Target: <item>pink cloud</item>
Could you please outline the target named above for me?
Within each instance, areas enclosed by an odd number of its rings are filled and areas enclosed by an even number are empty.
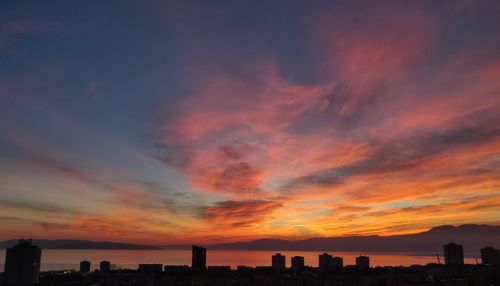
[[[220,68],[202,80],[191,80],[198,86],[193,94],[166,108],[161,142],[165,147],[165,161],[180,170],[196,190],[222,193],[232,201],[261,199],[279,204],[280,208],[263,208],[258,229],[270,231],[269,225],[283,224],[290,215],[310,215],[311,210],[294,208],[299,202],[314,201],[312,209],[335,210],[340,205],[357,206],[336,230],[343,232],[353,222],[359,223],[359,233],[384,230],[405,231],[420,227],[440,216],[434,212],[439,206],[456,210],[471,189],[489,195],[485,202],[499,195],[494,191],[499,182],[497,165],[484,163],[499,152],[499,129],[495,124],[500,118],[494,110],[500,105],[498,77],[500,73],[498,58],[492,57],[485,61],[472,51],[485,49],[480,44],[457,48],[456,57],[442,57],[442,38],[447,28],[436,16],[416,4],[411,7],[394,2],[389,5],[373,5],[359,12],[359,21],[346,20],[337,11],[321,13],[311,25],[307,52],[323,59],[317,70],[320,83],[305,85],[287,79],[269,54],[262,55],[263,60],[241,61],[242,66],[252,66],[244,73],[231,74]],[[426,204],[426,208],[411,208],[399,210],[406,218],[396,219],[391,212],[376,213],[377,204],[405,203]],[[463,214],[464,218],[481,221],[488,218],[490,209],[478,208]],[[307,217],[314,230],[320,232],[329,216],[316,214]],[[392,219],[371,230],[365,225],[384,216]],[[413,212],[423,212],[422,221],[415,224],[407,222]],[[457,204],[441,202],[447,198],[457,200]],[[294,233],[285,227],[281,233]],[[246,212],[242,222],[251,218]],[[356,211],[366,216],[358,219]],[[397,9],[408,13],[393,13]]]
[[[269,175],[269,162],[280,160],[281,152],[277,145],[286,142],[293,144],[295,139],[288,135],[286,129],[292,126],[294,121],[305,112],[321,109],[323,98],[332,90],[332,85],[307,87],[286,82],[273,70],[265,69],[263,74],[248,82],[228,75],[220,75],[206,80],[206,85],[201,87],[193,96],[175,106],[172,112],[174,116],[163,128],[163,142],[168,146],[180,146],[180,155],[167,159],[187,173],[193,185],[205,190],[239,193],[252,192],[258,189],[265,177]]]

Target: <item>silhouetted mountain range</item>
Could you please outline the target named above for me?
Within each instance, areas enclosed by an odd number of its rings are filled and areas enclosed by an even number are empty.
[[[80,240],[66,240],[60,239],[56,240],[40,239],[34,239],[32,243],[44,249],[98,249],[121,250],[150,250],[161,249],[161,248],[153,246],[124,243],[120,243],[104,241],[94,242],[96,241]],[[11,247],[17,244],[18,240],[16,239],[13,239],[1,242],[0,243],[0,248],[4,248]]]
[[[360,236],[313,238],[296,241],[292,241],[277,239],[262,239],[245,242],[238,242],[219,244],[209,246],[210,249],[229,250],[283,250],[312,251],[342,251],[365,252],[395,252],[418,253],[426,253],[431,254],[442,253],[442,246],[449,242],[455,242],[463,245],[465,254],[478,255],[480,248],[487,246],[491,246],[500,247],[500,226],[468,224],[455,227],[453,226],[440,226],[421,233],[404,235],[382,236]]]
[[[375,235],[369,236],[323,237],[295,241],[276,239],[261,239],[250,241],[207,245],[207,249],[218,250],[267,250],[326,251],[379,252],[398,252],[430,254],[442,253],[442,246],[449,242],[455,242],[463,245],[465,254],[478,256],[481,247],[490,246],[500,247],[500,226],[468,224],[459,226],[440,226],[421,233],[404,235],[382,236]],[[59,240],[33,239],[34,244],[45,249],[99,249],[122,250],[146,250],[169,249],[190,249],[191,245],[171,245],[155,246],[103,241],[98,242],[83,240]],[[0,241],[0,248],[7,248],[16,244],[17,240]]]

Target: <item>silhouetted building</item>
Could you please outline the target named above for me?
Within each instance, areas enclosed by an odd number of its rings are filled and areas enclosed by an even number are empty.
[[[272,266],[255,266],[254,270],[257,272],[259,272],[270,273],[274,271]]]
[[[249,266],[242,265],[238,265],[237,267],[237,271],[242,272],[249,272],[254,270],[254,268]]]
[[[278,253],[272,256],[272,267],[275,272],[280,273],[285,271],[286,265],[286,256],[282,255],[279,253]]]
[[[250,267],[240,266],[234,271],[227,266],[208,266],[207,271],[202,273],[191,270],[191,266],[165,266],[165,273],[151,273],[128,269],[119,271],[105,272],[93,272],[83,275],[75,271],[58,270],[40,273],[39,286],[87,286],[91,285],[112,286],[168,286],[283,286],[500,286],[500,268],[489,265],[466,265],[458,267],[447,267],[433,262],[425,266],[419,265],[391,267],[393,266],[359,269],[353,266],[347,266],[341,271],[333,271],[327,274],[317,275],[316,268],[305,266],[301,273],[288,271],[276,273],[271,266],[258,266],[254,268]],[[18,286],[10,284],[1,284],[7,286]],[[166,271],[171,269],[176,271]]]
[[[333,257],[330,255],[326,253],[322,253],[324,254],[319,255],[319,271],[323,273],[331,270],[333,266]]]
[[[33,284],[39,282],[39,277],[41,258],[41,249],[33,244],[31,240],[27,240],[21,239],[16,246],[7,249],[5,258],[4,279],[6,283],[15,284]]]
[[[139,264],[138,266],[138,270],[141,272],[162,272],[163,268],[163,265],[161,264]]]
[[[231,272],[231,267],[229,266],[208,266],[207,269],[210,272],[215,273],[219,273],[219,274],[223,273],[227,273]]]
[[[454,243],[450,243],[443,246],[444,250],[445,264],[448,265],[463,265],[464,263],[463,246]]]
[[[206,249],[202,247],[192,245],[192,269],[195,270],[202,271],[206,270]]]
[[[485,247],[481,249],[481,256],[482,262],[483,264],[496,265],[500,265],[500,250],[490,246],[491,247]]]
[[[359,269],[365,269],[370,268],[369,256],[359,256],[357,257],[356,258],[356,267]]]
[[[100,264],[100,271],[103,272],[109,272],[111,269],[111,263],[108,261],[101,261]]]
[[[83,273],[89,273],[91,268],[91,262],[87,261],[84,261],[80,262],[80,272]]]
[[[304,258],[305,257],[299,256],[295,256],[291,258],[291,267],[293,271],[298,272],[302,271],[303,270],[305,265]]]
[[[332,262],[333,269],[334,268],[343,268],[343,258],[341,257],[333,257]]]
[[[187,273],[190,271],[190,267],[187,265],[167,265],[164,267],[164,271],[168,273],[172,273],[176,274],[183,273]]]

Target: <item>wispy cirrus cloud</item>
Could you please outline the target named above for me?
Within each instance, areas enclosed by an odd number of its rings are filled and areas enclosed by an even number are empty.
[[[482,192],[493,197],[499,196],[492,190],[499,185],[497,166],[484,167],[489,158],[500,151],[500,131],[497,127],[500,85],[493,79],[499,74],[498,56],[490,55],[486,61],[472,50],[484,50],[484,42],[455,44],[456,57],[446,56],[446,50],[453,48],[442,37],[451,35],[450,26],[457,24],[457,19],[468,13],[466,8],[455,7],[453,16],[440,18],[441,5],[431,14],[425,3],[403,4],[389,1],[383,5],[351,5],[321,12],[310,25],[308,51],[322,63],[316,66],[317,77],[314,83],[304,84],[288,79],[281,73],[279,63],[266,54],[266,61],[246,63],[252,67],[242,74],[215,73],[204,78],[192,95],[163,110],[166,115],[160,140],[165,152],[164,162],[179,169],[197,190],[226,194],[230,199],[213,205],[213,209],[222,211],[245,210],[245,204],[238,205],[238,198],[248,199],[252,196],[280,206],[261,209],[267,215],[256,218],[244,211],[236,213],[236,225],[255,225],[254,231],[268,229],[270,225],[280,226],[282,233],[294,233],[291,225],[301,225],[298,217],[303,216],[302,223],[309,225],[312,232],[323,233],[327,230],[343,233],[350,227],[361,233],[371,233],[383,230],[402,232],[423,227],[426,222],[439,220],[439,215],[430,215],[441,207],[451,209],[466,204],[467,191],[487,186]],[[491,213],[465,212],[462,219],[491,220]],[[414,224],[407,221],[411,212],[422,212],[422,221]],[[343,217],[337,206],[355,204]],[[359,16],[358,22],[343,16],[354,14]],[[391,218],[393,212],[402,214],[403,220]],[[300,207],[305,200],[311,203],[309,208]],[[330,221],[341,218],[345,221],[336,224]],[[478,197],[479,201],[488,201],[490,197]],[[453,165],[445,164],[446,160],[453,160]],[[410,205],[399,209],[397,204]],[[365,227],[376,222],[372,229]],[[392,13],[399,9],[406,13]],[[223,207],[230,201],[232,207]],[[451,222],[443,217],[442,223]]]
[[[302,185],[313,185],[334,186],[342,184],[350,177],[360,175],[372,175],[396,172],[408,172],[425,163],[427,159],[431,159],[445,152],[450,152],[460,148],[465,148],[498,141],[500,130],[495,124],[500,118],[497,114],[496,109],[487,109],[461,118],[449,120],[456,126],[443,130],[418,130],[404,134],[398,134],[398,137],[386,142],[372,142],[373,153],[366,158],[352,164],[347,164],[328,170],[295,179],[287,188],[298,188]]]
[[[282,207],[282,204],[278,202],[267,200],[258,200],[236,201],[230,200],[232,201],[222,201],[213,206],[207,208],[204,218],[217,225],[234,227],[235,228],[250,228],[261,222],[269,213],[278,208]]]
[[[306,111],[319,110],[324,96],[331,90],[331,85],[310,87],[291,84],[280,78],[272,66],[262,71],[265,75],[257,76],[249,82],[231,76],[223,75],[206,80],[206,84],[192,97],[182,102],[174,109],[165,111],[171,114],[168,123],[163,127],[161,140],[167,152],[163,160],[187,173],[193,185],[203,190],[236,193],[253,193],[258,191],[263,180],[268,174],[267,162],[278,158],[268,150],[268,146],[274,147],[282,141],[287,140],[285,131],[296,118]]]
[[[98,9],[86,2],[72,12],[49,5],[37,11],[13,5],[0,22],[0,50],[7,59],[0,69],[6,80],[0,81],[0,180],[5,191],[0,193],[2,232],[14,236],[33,235],[89,239],[97,232],[103,239],[145,242],[186,242],[186,238],[212,242],[265,237],[297,237],[415,232],[440,224],[500,221],[496,210],[500,183],[500,133],[498,127],[500,102],[499,5],[492,2],[443,1],[437,2],[328,2],[183,4],[151,1],[114,14],[92,12],[116,10],[105,5]],[[81,22],[78,11],[88,11],[94,23]],[[51,28],[38,19],[56,22],[58,30],[41,33]],[[116,21],[123,11],[130,21]]]
[[[31,211],[43,213],[52,213],[64,215],[75,215],[79,213],[79,211],[73,208],[68,207],[64,207],[57,204],[46,204],[38,202],[20,201],[11,201],[1,200],[0,205],[7,208],[20,209],[26,211]]]

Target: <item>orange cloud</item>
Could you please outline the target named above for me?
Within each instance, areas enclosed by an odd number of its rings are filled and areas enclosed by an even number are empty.
[[[164,161],[184,173],[195,189],[224,194],[224,199],[208,208],[207,217],[219,224],[231,225],[239,236],[255,232],[271,235],[326,235],[352,233],[396,233],[411,232],[436,224],[482,221],[498,221],[498,214],[483,206],[499,198],[498,155],[500,151],[500,131],[497,127],[500,85],[495,79],[499,74],[498,56],[484,61],[468,47],[458,48],[457,57],[444,57],[442,37],[448,32],[437,17],[417,4],[411,7],[393,2],[389,5],[372,5],[363,8],[358,21],[345,23],[340,11],[323,12],[311,26],[309,51],[325,58],[318,68],[319,83],[305,85],[286,79],[279,71],[278,64],[267,56],[265,61],[251,63],[252,67],[244,76],[220,72],[203,79],[193,95],[166,109],[161,141],[165,152]],[[475,197],[476,203],[469,202],[471,191],[484,195]],[[459,212],[461,207],[465,208],[457,218],[444,214]],[[248,208],[253,208],[263,215],[253,216]],[[392,13],[396,9],[409,13]]]
[[[303,51],[292,51],[303,58],[296,61],[274,54],[271,47],[252,43],[242,54],[230,49],[221,51],[203,44],[206,35],[192,36],[205,25],[200,20],[185,39],[197,48],[183,50],[186,59],[176,68],[186,94],[173,98],[159,108],[162,116],[155,145],[160,153],[150,156],[146,150],[126,150],[135,159],[158,165],[157,158],[169,167],[164,184],[174,177],[182,182],[178,190],[164,189],[137,177],[163,177],[164,166],[154,166],[150,169],[135,165],[128,174],[107,170],[111,175],[71,164],[66,156],[58,156],[58,148],[16,128],[13,123],[0,120],[1,139],[23,152],[23,159],[16,163],[45,184],[43,188],[59,195],[60,189],[87,190],[93,194],[78,193],[78,200],[60,196],[55,204],[28,201],[30,192],[18,194],[10,200],[0,200],[0,219],[10,234],[25,235],[27,229],[36,234],[58,237],[91,238],[96,232],[103,239],[145,242],[186,242],[185,237],[202,241],[223,241],[264,237],[299,237],[356,234],[384,234],[416,232],[435,225],[500,221],[497,202],[500,197],[500,58],[493,29],[483,24],[481,32],[471,33],[460,20],[470,16],[472,4],[466,3],[445,13],[438,12],[450,4],[390,1],[382,3],[344,4],[318,10],[312,9],[302,24],[305,31],[292,31],[304,43]],[[32,107],[67,129],[77,129],[82,139],[95,138],[88,129],[74,122],[36,96],[38,92],[0,82],[0,89],[7,92],[1,99]],[[208,12],[194,5],[182,6],[167,4],[169,27],[181,23],[188,24]],[[10,167],[0,166],[1,184],[20,185],[20,190],[32,188],[39,180],[26,181]],[[9,38],[31,31],[31,24],[13,23],[7,29]],[[207,11],[224,27],[231,13],[218,17],[219,9]],[[63,79],[57,72],[47,76],[57,82]],[[77,212],[68,206],[85,201]]]

